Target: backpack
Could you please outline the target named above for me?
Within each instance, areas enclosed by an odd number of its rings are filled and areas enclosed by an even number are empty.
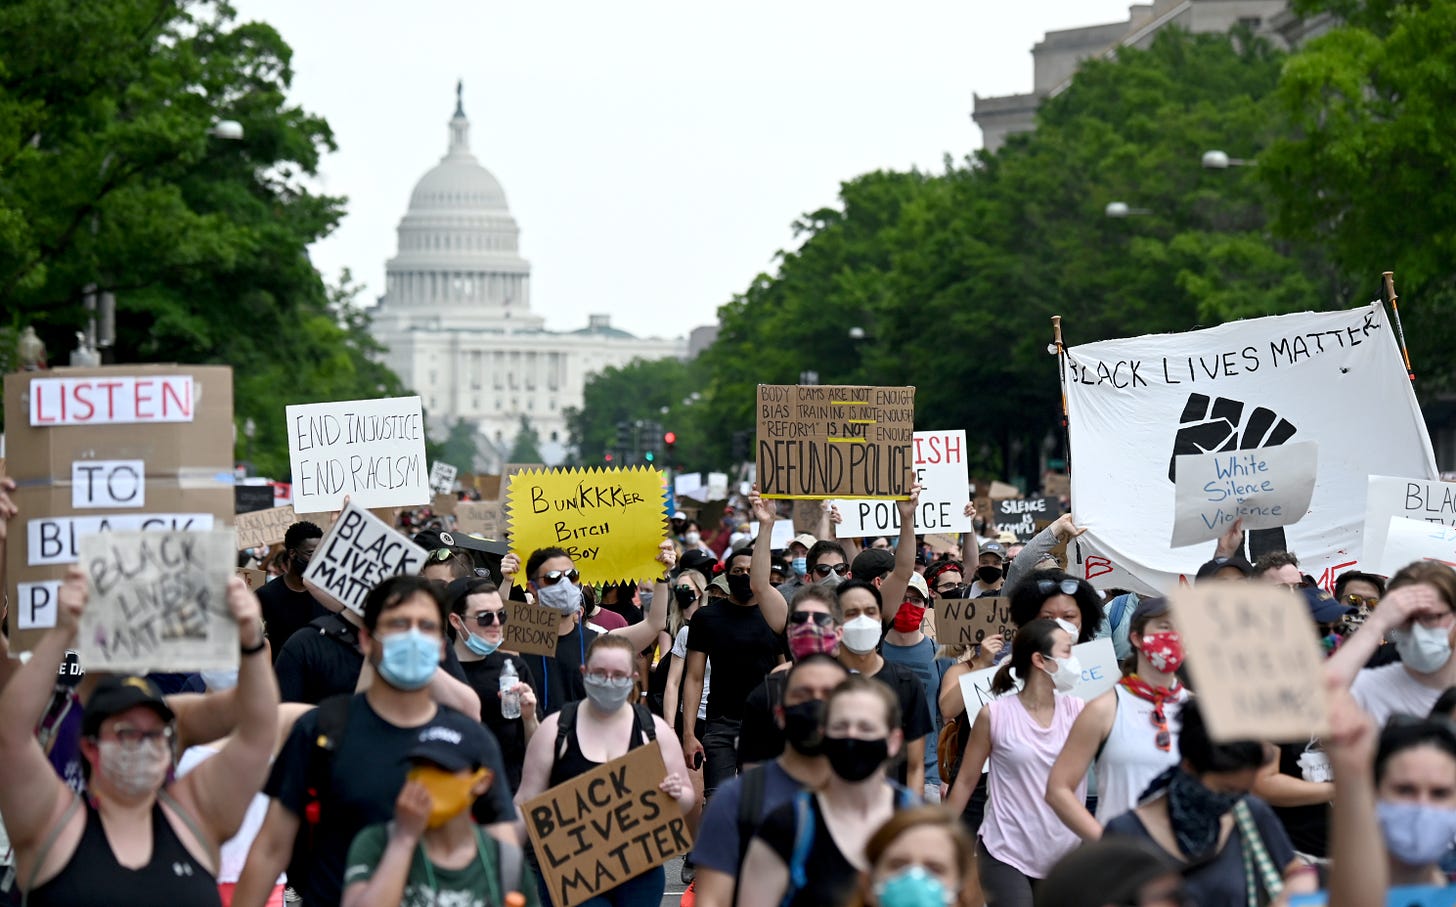
[[[323,795],[332,777],[335,757],[342,744],[347,727],[350,705],[355,694],[345,693],[328,697],[319,703],[315,711],[317,716],[317,733],[305,767],[305,788],[306,800],[302,817],[304,826],[303,833],[296,838],[289,871],[291,875],[302,875],[301,870],[310,865],[317,843],[317,831],[324,818]]]
[[[789,879],[786,891],[780,907],[789,907],[797,894],[808,882],[806,868],[808,857],[813,847],[815,831],[815,814],[814,791],[802,790],[795,795],[794,803],[795,817],[795,832],[793,848],[789,864]],[[911,808],[921,804],[920,798],[908,789],[893,782],[888,782],[895,791],[895,811]]]
[[[936,744],[936,756],[942,781],[948,785],[953,784],[958,770],[961,752],[960,725],[962,717],[945,719],[939,732]]]
[[[580,701],[573,701],[564,704],[558,714],[558,726],[555,747],[555,754],[558,759],[564,752],[564,747],[568,738],[575,730]],[[656,740],[656,730],[654,717],[646,705],[639,702],[632,702],[631,706],[635,711],[638,723],[642,727],[648,743]],[[639,745],[634,742],[633,747]]]

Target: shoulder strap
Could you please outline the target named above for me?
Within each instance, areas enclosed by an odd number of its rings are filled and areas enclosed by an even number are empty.
[[[220,845],[205,834],[198,820],[174,798],[164,786],[157,792],[158,801],[175,812],[189,831],[214,861],[216,866],[220,867]]]
[[[646,742],[655,742],[657,732],[653,715],[646,705],[639,701],[632,704],[638,723],[642,728],[646,738]]]
[[[522,892],[523,852],[521,848],[513,844],[490,837],[496,848],[500,885],[500,896],[503,903],[506,896],[512,892]],[[475,826],[478,843],[488,837],[480,827]]]
[[[758,765],[742,774],[740,784],[740,797],[737,820],[741,850],[746,852],[748,841],[762,821],[766,784],[766,763]]]
[[[574,731],[576,722],[579,701],[564,703],[558,713],[558,722],[556,742],[554,751],[558,760],[564,753],[564,748],[568,739]]]
[[[1263,903],[1279,898],[1283,889],[1283,881],[1278,868],[1274,866],[1251,811],[1246,801],[1240,800],[1235,806],[1233,812],[1242,843],[1242,855],[1248,903],[1252,905]],[[1260,884],[1268,896],[1267,900],[1260,900],[1259,895]]]
[[[321,701],[315,710],[317,714],[317,733],[305,769],[305,792],[311,802],[306,805],[305,818],[310,829],[320,821],[322,793],[327,787],[327,783],[332,774],[334,757],[341,745],[347,728],[349,710],[354,694],[343,693],[331,696]]]
[[[1127,593],[1114,599],[1112,603],[1112,609],[1109,615],[1109,634],[1115,631],[1128,607],[1129,599],[1133,597],[1133,593]]]
[[[61,818],[46,837],[36,855],[28,881],[22,892],[22,907],[25,907],[28,895],[35,887],[36,880],[45,859],[49,854],[61,832],[74,814],[81,804],[80,796],[66,788],[71,799]]]
[[[780,907],[788,907],[797,893],[807,885],[806,862],[814,842],[815,824],[813,795],[812,791],[802,790],[797,793],[794,800],[795,816],[795,828],[794,845],[789,866],[789,883]]]

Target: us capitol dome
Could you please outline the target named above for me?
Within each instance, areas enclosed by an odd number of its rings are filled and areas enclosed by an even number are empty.
[[[634,360],[687,356],[685,339],[640,338],[612,326],[607,314],[591,315],[587,326],[573,331],[550,331],[530,307],[530,264],[519,252],[520,231],[499,180],[477,160],[470,147],[470,122],[463,109],[463,88],[459,84],[446,155],[418,181],[397,229],[397,254],[387,262],[385,292],[372,312],[371,332],[386,350],[383,360],[421,397],[434,435],[443,437],[446,426],[462,419],[475,425],[485,463],[455,465],[463,472],[498,468],[526,419],[537,432],[547,466],[565,460],[569,435],[563,411],[583,406],[584,384],[593,373]]]

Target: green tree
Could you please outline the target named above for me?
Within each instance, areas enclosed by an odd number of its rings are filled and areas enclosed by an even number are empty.
[[[476,424],[460,418],[449,426],[446,437],[440,446],[439,459],[456,467],[462,472],[474,472],[479,453]],[[518,462],[539,462],[537,461],[514,461]]]
[[[668,358],[657,360],[635,360],[621,367],[609,367],[591,377],[585,386],[583,407],[566,409],[565,415],[577,464],[592,466],[606,465],[605,454],[614,448],[617,423],[656,422],[679,435],[675,455],[678,465],[685,468],[707,461],[704,453],[712,443],[709,436],[724,429],[710,422],[700,394],[702,368],[700,363]]]
[[[541,463],[543,458],[539,448],[540,439],[537,429],[532,425],[527,417],[522,415],[520,426],[509,455],[508,462],[526,464]]]

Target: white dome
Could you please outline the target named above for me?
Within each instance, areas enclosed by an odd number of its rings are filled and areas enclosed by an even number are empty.
[[[417,183],[412,193],[409,208],[411,213],[430,211],[507,211],[508,207],[504,191],[495,177],[470,154],[458,155],[452,153],[424,175]]]

